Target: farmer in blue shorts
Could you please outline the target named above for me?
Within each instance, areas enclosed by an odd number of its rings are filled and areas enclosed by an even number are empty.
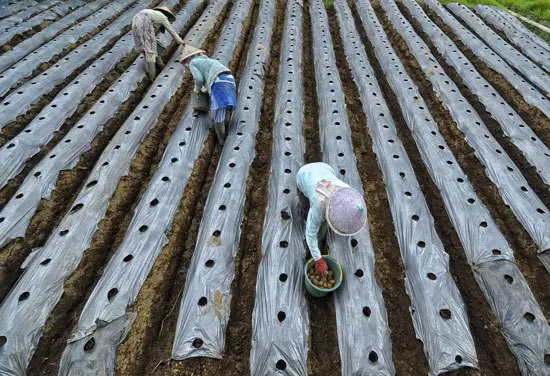
[[[236,106],[236,88],[235,79],[228,67],[217,60],[209,58],[204,51],[186,44],[182,52],[180,59],[181,63],[189,67],[194,80],[193,108],[200,111],[211,111],[214,119],[214,126],[217,136],[219,144],[223,146],[226,136],[228,126],[233,112]],[[208,94],[209,96],[210,105],[208,108]]]

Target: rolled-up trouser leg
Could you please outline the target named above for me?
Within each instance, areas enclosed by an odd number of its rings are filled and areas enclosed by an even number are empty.
[[[226,135],[225,122],[215,122],[214,125],[214,129],[215,129],[219,144],[221,145],[219,146],[223,146],[225,141]]]
[[[151,82],[155,80],[156,76],[156,69],[155,62],[146,62],[146,70],[149,78]]]

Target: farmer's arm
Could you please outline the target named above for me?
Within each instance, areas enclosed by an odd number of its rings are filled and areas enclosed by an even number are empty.
[[[194,80],[195,85],[194,88],[196,92],[200,91],[203,86],[204,82],[204,79],[202,74],[200,71],[193,62],[193,59],[189,65],[190,70]]]
[[[321,226],[323,222],[323,220],[318,210],[310,207],[307,218],[306,225],[306,240],[311,254],[315,261],[321,259],[321,253],[318,244],[318,233]]]
[[[162,15],[162,18],[161,23],[164,27],[170,34],[175,41],[179,44],[184,44],[183,40],[181,38],[178,34],[174,29],[172,25],[166,16]]]

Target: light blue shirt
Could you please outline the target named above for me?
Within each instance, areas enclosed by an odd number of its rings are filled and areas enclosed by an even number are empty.
[[[315,261],[321,259],[321,253],[318,244],[318,233],[322,225],[325,221],[324,213],[320,212],[317,200],[317,193],[316,191],[319,181],[323,180],[330,181],[332,184],[344,187],[349,187],[348,185],[337,178],[333,169],[330,165],[320,162],[306,164],[301,167],[296,175],[296,179],[298,188],[308,199],[310,204],[310,208],[307,216],[306,229],[306,240],[311,254]]]
[[[218,75],[222,73],[230,73],[229,68],[224,65],[220,62],[214,59],[204,56],[196,56],[189,62],[189,67],[195,83],[195,89],[199,90],[203,87],[210,91],[213,84]]]

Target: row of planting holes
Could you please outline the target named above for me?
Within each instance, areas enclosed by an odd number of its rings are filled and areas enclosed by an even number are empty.
[[[489,11],[498,16],[496,21],[499,19],[503,19],[504,21],[503,23],[514,32],[514,28],[510,25],[509,26],[508,20],[507,20],[491,8],[489,8]],[[531,42],[527,37],[527,39],[522,36],[521,35],[519,39],[523,40],[529,47],[535,49],[535,50],[539,50],[538,45],[537,47],[536,43],[531,43]],[[540,55],[544,55],[544,53],[541,48],[539,53]]]
[[[464,32],[473,42],[477,44],[479,48],[471,49],[477,52],[481,58],[481,51],[488,51],[489,49],[485,44],[476,37],[468,30],[457,21],[451,18],[446,18],[446,23],[449,25],[454,24],[456,29],[456,24],[458,24],[458,28]],[[508,64],[504,62],[499,58],[495,57],[495,60],[498,64],[497,65],[507,70],[509,74],[510,74],[522,82],[530,86],[530,91],[537,91],[522,78],[512,69],[510,68]],[[492,61],[492,59],[487,55],[485,53],[485,60]],[[544,101],[547,99],[543,96],[539,98]],[[494,52],[491,52],[490,55],[491,56],[496,56]],[[442,12],[446,12],[444,8]],[[425,18],[429,18],[428,17],[424,15]],[[459,32],[456,34],[460,36]],[[448,17],[452,17],[450,14]]]
[[[95,341],[92,337],[84,346],[85,351],[90,351],[95,345]],[[108,293],[108,299],[110,303],[118,293],[118,289],[112,288]],[[80,203],[71,208],[70,214],[74,214],[83,208],[84,204]],[[24,292],[19,297],[19,302],[26,300],[30,296],[30,292]],[[64,229],[57,234],[61,237],[65,236],[69,233],[69,229]],[[94,186],[99,182],[96,180],[92,180],[86,186],[88,189]],[[133,255],[130,254],[124,257],[123,261],[128,262],[133,259]],[[44,266],[50,264],[51,259],[47,258],[39,264]],[[139,228],[139,232],[146,232],[149,227],[144,225]],[[154,199],[151,203],[151,206],[155,206],[158,204],[158,200]],[[160,180],[167,182],[171,180],[166,176]],[[23,197],[22,193],[16,196],[18,200]],[[106,166],[109,164],[106,160],[101,166]],[[115,145],[116,150],[120,149],[121,145]],[[139,121],[141,117],[135,117],[134,120]],[[4,217],[0,218],[0,223],[4,222]],[[0,336],[0,348],[1,346],[2,338],[7,338]],[[172,163],[176,162],[178,158],[173,158]],[[41,176],[38,171],[34,176]],[[155,93],[150,98],[156,98]],[[147,106],[143,106],[143,110],[149,107]],[[130,131],[126,131],[126,135],[130,133]],[[157,87],[162,87],[162,85],[157,85]],[[51,158],[55,157],[55,154],[50,157]],[[168,78],[168,75],[163,76]],[[173,67],[169,68],[173,70]]]
[[[200,338],[195,338],[192,343],[192,347],[197,348],[201,348],[205,342]],[[199,299],[198,304],[199,306],[204,307],[208,302],[207,297],[204,296]],[[215,260],[210,259],[205,262],[205,267],[209,268],[213,268],[215,264]],[[221,236],[221,230],[215,230],[211,235],[217,238]],[[223,212],[228,208],[223,204],[219,206],[218,210]],[[231,184],[228,182],[224,184],[224,188],[230,188]],[[230,163],[228,168],[233,168],[237,165],[234,163]],[[229,25],[227,32],[232,31],[233,27]],[[240,147],[237,146],[233,149],[236,151],[240,150]],[[248,85],[249,90],[252,91],[253,87]],[[242,120],[241,123],[246,124],[246,120]],[[241,131],[236,135],[242,136]],[[239,6],[239,9],[242,8],[242,2]],[[248,110],[248,107],[244,107],[244,110]],[[191,130],[189,127],[185,130]],[[220,46],[224,46],[223,42]],[[247,98],[249,99],[252,97],[248,96]],[[256,57],[260,57],[257,54]],[[233,22],[230,24],[233,25]],[[250,78],[253,79],[253,77]]]
[[[440,72],[439,74],[443,77],[445,74],[440,66],[434,64],[433,69]],[[540,214],[545,214],[545,211],[541,208],[537,208],[536,211]],[[528,190],[524,185],[519,188],[524,192],[528,192]],[[507,165],[507,171],[512,172],[515,170],[511,167]],[[472,115],[465,115],[468,116],[474,116],[471,110],[466,110],[467,113]],[[500,149],[495,149],[496,153],[503,154]],[[481,124],[478,120],[474,122],[479,126],[481,126]],[[536,137],[531,137],[531,141],[537,141]],[[445,149],[444,146],[440,145],[438,146],[441,150]],[[452,83],[448,80],[444,82],[448,85]],[[474,199],[469,199],[468,202],[473,203]],[[451,92],[456,93],[456,89],[451,89]],[[399,69],[399,66],[395,63],[394,67]],[[491,138],[487,134],[483,136],[486,138]],[[422,111],[425,108],[419,105],[419,107]],[[453,164],[453,161],[447,161],[448,164]],[[550,154],[545,153],[546,156],[550,157]],[[391,52],[389,56],[394,56]],[[480,79],[480,75],[475,78]],[[502,106],[506,102],[501,102]],[[464,102],[463,100],[459,100],[459,102]],[[413,31],[409,30],[409,34]],[[497,144],[496,140],[492,140]],[[414,100],[418,99],[416,96]],[[512,112],[509,114],[513,116]],[[422,46],[420,49],[424,49]],[[472,69],[471,72],[475,72]],[[403,17],[398,17],[401,18]],[[477,119],[480,120],[482,119]]]
[[[42,174],[39,170],[32,175],[39,179]],[[24,197],[24,193],[20,193],[15,196],[16,199],[20,199]],[[9,149],[17,145],[11,143],[5,148]],[[85,125],[79,124],[76,129],[83,129]],[[53,159],[58,155],[53,154],[49,156],[49,159]],[[24,130],[25,133],[30,133],[32,130],[32,128]],[[5,222],[5,217],[0,217],[0,223]],[[97,112],[93,111],[89,111],[89,115],[93,115]],[[63,142],[66,143],[70,143],[72,139],[68,139]],[[107,101],[103,100],[100,100],[99,103],[103,104]],[[117,145],[114,149],[119,149],[121,145]],[[102,166],[107,166],[109,162],[105,162]],[[45,117],[40,117],[39,120],[41,121],[45,119]],[[114,89],[109,89],[108,92],[114,92]],[[144,110],[148,108],[148,106],[143,106]],[[131,133],[129,130],[125,134],[127,135]],[[91,182],[92,186],[98,182]],[[131,65],[136,66],[136,62]],[[169,68],[173,70],[173,67]],[[129,70],[125,71],[129,73]],[[155,95],[151,96],[155,98]],[[136,120],[140,120],[137,117]],[[65,95],[69,93],[64,93]]]
[[[445,319],[451,319],[451,312],[445,308],[440,311],[440,316]],[[523,317],[530,323],[535,320],[535,316],[531,312],[526,312]],[[512,284],[514,279],[511,275],[505,274],[504,279],[509,283],[507,284]],[[502,252],[498,249],[494,249],[491,251],[493,255],[500,255]],[[432,273],[428,273],[427,277],[432,280],[436,280],[436,275]],[[480,227],[488,227],[487,222],[484,221],[480,223]],[[467,199],[468,203],[472,204],[476,201],[473,198]],[[454,359],[459,363],[463,360],[458,356]],[[465,181],[461,178],[456,179],[459,183],[463,183]],[[414,215],[412,220],[419,220],[418,216]],[[380,26],[375,25],[376,29],[380,32]],[[389,53],[390,56],[394,56],[390,51]],[[374,20],[373,16],[371,14],[371,19]],[[434,134],[433,130],[431,134]],[[451,161],[447,161],[448,164]],[[386,41],[383,42],[386,43]]]
[[[296,25],[293,19],[291,22],[290,28],[292,31],[290,32],[291,40],[289,54],[294,54],[295,40],[294,38],[295,36],[294,30]],[[286,370],[286,363],[284,359],[279,359],[276,363],[276,368],[280,370]],[[283,322],[286,317],[286,313],[283,311],[278,311],[277,317],[279,322]],[[288,62],[288,66],[290,69],[289,74],[293,75],[294,64],[293,63],[293,59],[289,58]],[[290,214],[285,211],[281,211],[281,216],[283,220],[290,220],[291,218]],[[288,280],[288,275],[284,272],[279,275],[279,280],[284,283]],[[288,241],[281,241],[279,245],[283,248],[288,247]],[[284,138],[288,142],[292,140],[292,138],[288,136]],[[285,173],[291,173],[291,169],[285,169]],[[292,123],[286,123],[286,127],[290,127]],[[288,89],[287,92],[291,93],[293,89]],[[288,99],[287,102],[292,103],[292,99]],[[292,83],[292,80],[288,80],[288,83]],[[296,8],[296,2],[293,7]],[[294,18],[294,15],[291,15],[291,18]],[[291,113],[289,110],[287,113]]]
[[[514,48],[509,44],[502,39],[499,35],[494,32],[482,21],[476,16],[474,14],[468,13],[467,12],[468,17],[470,17],[474,22],[479,24],[480,26],[488,31],[489,31],[496,36],[496,39],[501,42],[506,46],[506,44],[510,51],[511,52],[517,55],[520,59],[523,55],[520,53]],[[528,59],[524,59],[525,64],[526,63],[533,63]],[[540,68],[533,64],[532,68],[536,69],[540,69]],[[543,71],[543,76],[547,76],[546,75]]]

